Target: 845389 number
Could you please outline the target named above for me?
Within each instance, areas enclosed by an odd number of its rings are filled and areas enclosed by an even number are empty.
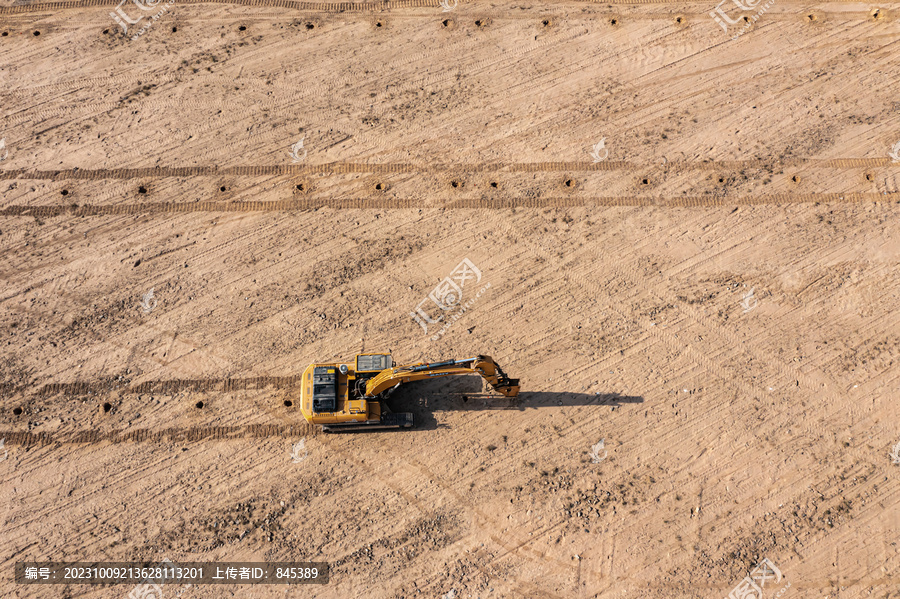
[[[276,568],[276,578],[281,579],[285,578],[294,579],[313,579],[318,578],[319,572],[317,568],[280,568]]]

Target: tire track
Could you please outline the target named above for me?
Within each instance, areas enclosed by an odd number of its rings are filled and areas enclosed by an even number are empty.
[[[336,175],[367,173],[374,174],[430,173],[443,174],[505,172],[520,173],[551,172],[555,173],[574,172],[640,171],[658,168],[658,163],[636,163],[621,161],[587,162],[568,162],[437,164],[390,163],[382,164],[350,163],[329,163],[317,165],[260,165],[219,168],[215,166],[89,169],[36,170],[14,169],[0,171],[0,179],[67,180],[142,179],[206,176],[214,177],[241,176],[305,175],[311,174]],[[775,161],[757,160],[735,161],[673,161],[665,164],[668,171],[715,171],[783,167],[832,168],[836,169],[889,167],[893,164],[889,158],[863,158],[807,159],[798,158]]]
[[[225,4],[239,6],[258,7],[291,8],[302,11],[340,13],[353,12],[378,12],[394,9],[419,8],[437,8],[441,6],[439,0],[387,0],[380,2],[340,2],[332,3],[310,2],[287,0],[180,0],[180,4],[184,5],[205,4]],[[0,7],[0,15],[55,11],[61,10],[117,6],[116,0],[79,0],[72,2],[55,2],[37,3],[28,5]]]
[[[288,8],[297,10],[328,13],[365,12],[379,12],[389,10],[415,8],[437,8],[441,6],[439,0],[386,0],[382,2],[352,2],[322,3],[287,0],[180,0],[181,5],[224,4],[239,6],[281,8]],[[116,0],[79,0],[72,2],[49,2],[26,5],[0,7],[0,15],[5,15],[89,8],[117,6]],[[616,5],[659,5],[680,4],[681,0],[567,0],[552,2],[556,4],[593,4]],[[844,4],[857,3],[857,0],[827,0],[827,3]],[[801,0],[783,0],[788,4],[809,4]]]
[[[105,381],[61,383],[49,383],[40,388],[36,395],[45,397],[61,393],[67,395],[78,395],[97,394],[116,389],[122,389],[127,393],[141,394],[145,393],[169,395],[184,391],[207,392],[229,392],[247,390],[262,390],[270,386],[276,389],[291,389],[299,386],[302,375],[278,377],[263,376],[239,379],[228,378],[218,379],[177,379],[141,382],[131,386],[120,385],[113,379]]]
[[[308,209],[329,207],[339,209],[441,208],[446,209],[486,208],[491,209],[514,208],[556,208],[606,206],[663,207],[720,207],[746,205],[786,205],[806,203],[854,203],[900,201],[900,193],[883,194],[875,193],[815,193],[799,194],[776,194],[727,198],[715,196],[657,197],[637,196],[575,197],[479,198],[467,198],[454,200],[438,205],[425,200],[403,199],[352,198],[326,199],[305,198],[297,201]]]
[[[261,424],[226,426],[174,427],[160,430],[144,429],[118,430],[101,431],[96,429],[59,432],[0,431],[0,435],[8,444],[28,446],[54,444],[95,444],[105,442],[115,443],[134,442],[189,442],[211,440],[227,440],[270,437],[317,436],[322,433],[318,427],[301,420],[294,424]]]
[[[393,198],[354,198],[320,199],[308,198],[287,200],[222,202],[214,201],[191,203],[148,203],[105,205],[71,205],[35,206],[11,205],[0,211],[0,216],[22,216],[47,218],[65,215],[86,216],[235,212],[241,213],[254,212],[305,211],[322,208],[345,209],[486,209],[596,207],[624,207],[701,208],[752,205],[789,205],[806,203],[845,204],[900,201],[900,193],[810,193],[806,194],[777,194],[728,198],[707,196],[664,198],[640,196],[513,198],[468,198],[439,203],[425,199]]]

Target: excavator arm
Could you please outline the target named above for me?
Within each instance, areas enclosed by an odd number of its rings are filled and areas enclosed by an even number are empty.
[[[364,397],[371,398],[381,397],[404,383],[445,376],[469,374],[475,373],[480,375],[498,392],[507,397],[516,397],[519,392],[519,380],[509,378],[495,362],[488,356],[479,355],[473,358],[432,363],[423,363],[387,369],[366,381]]]

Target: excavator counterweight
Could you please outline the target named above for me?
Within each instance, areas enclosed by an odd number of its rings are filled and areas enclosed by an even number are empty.
[[[321,425],[325,432],[370,430],[389,428],[408,428],[413,426],[412,413],[391,413],[384,402],[401,384],[445,376],[472,374],[480,374],[495,391],[507,397],[515,397],[519,391],[519,379],[510,379],[491,357],[481,355],[471,358],[430,363],[420,363],[394,367],[390,354],[358,354],[354,365],[341,363],[311,364],[302,375],[300,411],[309,423]]]

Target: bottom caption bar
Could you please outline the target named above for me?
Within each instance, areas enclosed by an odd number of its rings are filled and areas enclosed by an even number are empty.
[[[19,584],[139,584],[160,586],[167,584],[328,584],[329,564],[324,562],[173,562],[165,559],[162,563],[140,562],[20,562],[15,565],[15,581]]]

